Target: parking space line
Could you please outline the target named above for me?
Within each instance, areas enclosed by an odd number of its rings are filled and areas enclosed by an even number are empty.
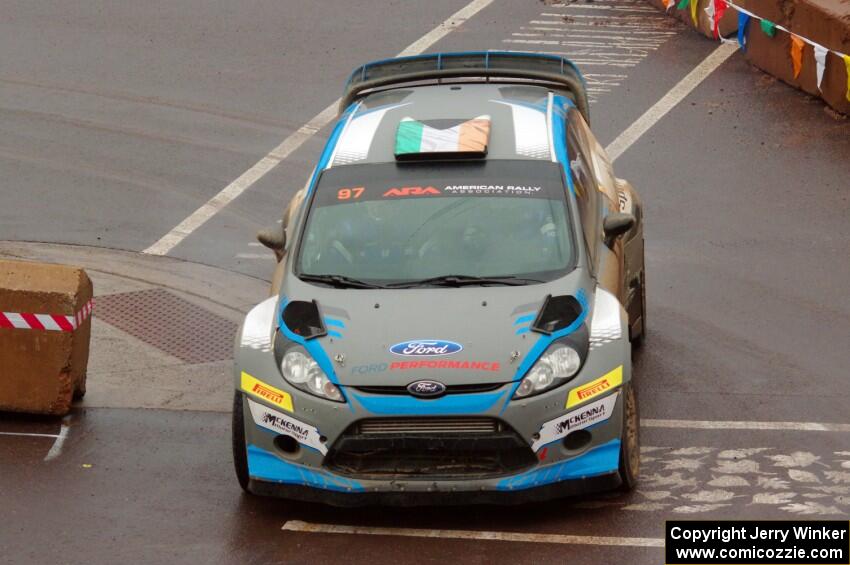
[[[153,255],[166,255],[177,245],[274,168],[336,117],[339,103],[337,99],[286,139],[270,152],[156,242],[142,252]],[[403,50],[396,56],[406,56],[420,54],[490,4],[494,0],[474,0],[461,9]]]
[[[69,425],[71,417],[70,414],[62,419],[60,431],[49,451],[44,457],[44,461],[49,461],[54,459],[61,455],[62,449],[67,438],[69,430]]]
[[[321,533],[429,538],[499,541],[578,545],[642,547],[655,548],[664,546],[664,540],[660,538],[570,535],[564,534],[542,534],[492,531],[427,529],[383,527],[367,527],[314,523],[297,520],[289,520],[283,526],[281,530],[306,533]]]
[[[60,436],[57,434],[44,434],[36,433],[14,432],[0,432],[0,435],[5,436],[15,436],[36,437],[40,437],[57,438]]]
[[[627,150],[645,133],[697,87],[707,77],[733,54],[738,51],[737,43],[722,43],[657,102],[651,107],[607,146],[606,151],[613,162]]]
[[[816,431],[839,432],[850,432],[850,424],[808,422],[754,421],[716,421],[694,420],[658,419],[641,419],[641,427],[664,428],[722,430],[755,430],[778,431]]]

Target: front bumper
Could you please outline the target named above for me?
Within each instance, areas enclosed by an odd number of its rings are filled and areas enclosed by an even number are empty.
[[[258,402],[243,395],[250,491],[255,493],[346,506],[370,504],[512,504],[611,489],[621,484],[618,473],[622,419],[622,396],[617,389],[602,398],[617,399],[609,417],[585,429],[590,438],[580,448],[570,449],[559,439],[543,445],[534,445],[535,437],[547,419],[565,413],[564,404],[569,387],[525,400],[504,403],[504,397],[512,388],[507,384],[504,392],[494,396],[495,401],[473,416],[488,415],[512,428],[529,453],[531,458],[521,469],[509,473],[473,472],[456,475],[386,475],[343,473],[330,467],[335,447],[342,443],[347,429],[364,419],[373,420],[390,414],[375,414],[376,403],[409,402],[405,399],[372,398],[364,403],[362,395],[348,395],[357,406],[354,410],[335,410],[328,423],[337,422],[337,426],[325,425],[316,428],[317,435],[326,434],[327,449],[321,451],[302,444],[295,453],[283,451],[275,441],[277,434],[253,420],[248,404]],[[438,401],[421,401],[433,411],[444,410],[453,403],[465,401],[443,397],[447,405],[440,405]],[[294,396],[295,406],[317,401]],[[294,416],[303,417],[304,413],[295,412]],[[472,405],[480,401],[472,398]]]
[[[584,495],[612,490],[620,486],[622,482],[619,474],[615,471],[587,477],[563,480],[558,482],[513,491],[495,490],[439,490],[433,488],[429,491],[404,489],[405,482],[396,483],[396,490],[380,491],[351,490],[343,491],[295,483],[275,482],[252,477],[249,483],[249,491],[257,495],[278,497],[343,507],[351,507],[372,505],[389,506],[449,506],[474,504],[511,505],[550,500],[563,497]]]

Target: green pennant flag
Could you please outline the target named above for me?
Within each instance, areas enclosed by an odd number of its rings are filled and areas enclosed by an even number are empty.
[[[687,8],[689,6],[690,0],[680,0],[680,1],[677,6],[678,11],[679,10],[683,10]]]
[[[761,28],[764,33],[769,37],[774,37],[776,32],[776,27],[774,23],[766,19],[762,19],[760,23]]]

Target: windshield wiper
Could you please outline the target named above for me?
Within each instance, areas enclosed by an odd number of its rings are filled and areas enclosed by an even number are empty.
[[[340,288],[354,288],[371,289],[386,288],[385,286],[368,282],[338,274],[299,274],[298,278],[306,282],[316,282],[325,283]]]
[[[498,284],[512,286],[518,286],[530,283],[542,283],[542,280],[512,276],[481,277],[468,275],[442,275],[440,276],[412,281],[408,281],[386,284],[387,287],[399,288],[425,286],[429,285],[458,287],[463,286],[472,286],[492,284]]]

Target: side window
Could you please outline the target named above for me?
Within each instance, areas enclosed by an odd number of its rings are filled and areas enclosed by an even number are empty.
[[[589,150],[594,167],[594,173],[599,191],[607,202],[602,202],[604,208],[607,204],[608,211],[619,211],[619,201],[616,180],[611,163],[607,155],[580,114],[576,113],[573,123],[579,128]]]
[[[568,116],[567,131],[567,144],[570,170],[574,187],[585,240],[591,260],[591,265],[595,265],[598,244],[601,240],[600,197],[587,144],[580,126],[575,122],[582,119],[577,111],[571,110]]]

